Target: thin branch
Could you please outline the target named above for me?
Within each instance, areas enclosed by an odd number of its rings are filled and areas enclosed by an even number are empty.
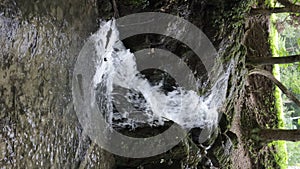
[[[112,0],[114,12],[114,16],[115,18],[119,18],[119,13],[117,5],[116,0]]]

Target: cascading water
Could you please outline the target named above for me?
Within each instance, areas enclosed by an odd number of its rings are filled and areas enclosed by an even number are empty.
[[[223,72],[218,70],[218,64],[215,65],[215,72],[221,72],[215,80],[210,79],[210,87],[204,89],[208,91],[205,95],[197,93],[196,89],[191,90],[181,84],[173,85],[167,81],[153,81],[144,72],[140,72],[139,61],[140,55],[131,53],[125,49],[119,39],[123,40],[124,31],[118,25],[118,31],[113,21],[102,23],[99,31],[86,40],[86,36],[97,27],[94,22],[96,17],[106,18],[111,15],[110,2],[106,2],[100,6],[93,2],[87,3],[72,1],[63,2],[53,1],[42,2],[30,1],[24,3],[12,1],[1,1],[0,21],[1,57],[1,83],[0,87],[1,99],[1,110],[2,142],[0,143],[2,166],[10,168],[77,168],[135,168],[139,165],[146,164],[161,163],[160,160],[152,159],[136,161],[137,166],[119,167],[111,153],[128,157],[135,157],[140,158],[158,154],[174,148],[169,155],[161,156],[164,161],[169,163],[168,158],[177,159],[184,161],[188,150],[193,147],[183,146],[169,143],[177,138],[176,132],[151,140],[150,144],[137,144],[148,140],[148,135],[136,141],[116,139],[99,125],[99,121],[94,114],[105,114],[108,124],[120,126],[122,130],[115,130],[126,136],[128,129],[123,127],[133,127],[140,126],[134,132],[130,131],[134,138],[141,138],[138,132],[157,131],[162,133],[162,129],[171,128],[168,119],[180,124],[183,128],[202,127],[214,127],[219,119],[218,108],[224,99],[228,75],[228,71]],[[178,8],[175,2],[162,4],[157,1],[158,5],[146,7],[154,11],[171,7],[169,11],[198,22],[203,17],[193,14],[193,9],[199,7],[197,3],[193,4],[185,3],[187,14],[178,13]],[[180,38],[181,32],[189,32],[189,26],[182,27],[179,22],[173,22],[167,20],[169,28],[159,32],[171,38]],[[145,20],[143,16],[140,20],[135,18],[131,20],[134,26],[139,27],[141,22],[150,22],[155,27],[165,28],[159,17],[152,20]],[[213,20],[220,17],[213,15],[200,24],[210,27],[207,20]],[[70,91],[70,75],[73,71],[72,86],[72,99]],[[167,91],[162,89],[167,82],[173,89]],[[198,35],[191,32],[189,38],[199,39]],[[204,8],[206,4],[201,3],[201,11],[211,13]],[[91,105],[96,105],[99,110],[89,109]],[[84,42],[88,43],[77,56]],[[125,8],[134,12],[136,7]],[[123,148],[126,153],[114,150]],[[178,139],[182,144],[188,139]],[[74,66],[74,59],[78,59],[77,66]],[[113,148],[107,146],[105,141],[109,142]],[[141,130],[142,123],[148,125]],[[192,46],[186,45],[197,54]],[[231,51],[226,45],[219,45]],[[181,82],[188,82],[191,76],[187,76],[187,80]],[[186,60],[182,59],[182,64],[186,64]],[[180,70],[179,63],[175,67]],[[120,1],[119,7],[124,7]],[[153,24],[155,20],[160,23]],[[102,140],[107,135],[107,140]],[[200,149],[195,148],[195,153]],[[140,17],[140,13],[134,14]],[[131,31],[137,34],[141,32]],[[174,158],[174,154],[180,156]],[[137,44],[138,48],[143,45]]]
[[[135,118],[130,114],[134,114],[135,117],[142,115],[143,117],[142,122],[158,125],[163,125],[165,119],[171,120],[184,128],[189,129],[197,127],[203,128],[204,127],[213,129],[218,122],[219,117],[218,108],[220,108],[225,99],[227,84],[230,68],[224,71],[217,63],[214,72],[215,80],[209,80],[213,83],[211,88],[205,95],[201,96],[195,91],[179,87],[170,92],[164,92],[160,89],[162,82],[156,85],[150,84],[148,80],[142,76],[137,69],[136,58],[129,50],[125,48],[119,38],[119,33],[114,20],[106,22],[103,22],[100,29],[95,34],[91,36],[92,43],[94,43],[96,52],[95,67],[95,73],[92,80],[92,93],[91,104],[99,104],[100,109],[105,116],[108,123],[112,124],[114,119],[127,119],[117,125],[131,125],[141,121],[139,118]],[[120,99],[116,96],[121,93],[116,90],[121,88],[132,92],[124,92],[122,95],[126,102],[125,107],[134,104],[139,104],[143,111],[137,111],[131,108],[128,109],[124,108],[124,104],[120,106]],[[138,92],[142,93],[143,99],[132,99],[132,96]],[[115,113],[115,109],[125,111],[123,112]]]

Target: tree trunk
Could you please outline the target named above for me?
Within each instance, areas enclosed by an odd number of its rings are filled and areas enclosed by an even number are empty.
[[[289,63],[300,62],[300,55],[290,55],[292,56],[275,57],[260,57],[248,58],[247,61],[249,63],[259,65],[266,65],[281,64],[285,64]]]
[[[266,141],[270,141],[283,140],[297,142],[295,141],[300,141],[300,130],[296,130],[278,129],[261,129],[259,133],[260,138]]]
[[[249,74],[249,75],[256,74],[262,75],[266,77],[275,83],[287,97],[293,101],[300,107],[300,102],[295,95],[291,92],[279,81],[269,72],[265,70],[255,69],[256,70],[252,70]]]
[[[254,9],[256,8],[251,9],[250,13],[253,15],[257,15],[260,14],[265,15],[269,15],[273,13],[300,13],[300,9],[299,7],[295,8],[287,7],[276,7],[274,8],[265,8],[267,9],[260,8]]]

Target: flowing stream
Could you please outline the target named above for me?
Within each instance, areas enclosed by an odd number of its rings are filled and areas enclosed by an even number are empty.
[[[182,87],[176,87],[173,91],[167,92],[162,91],[161,87],[164,82],[152,84],[143,76],[137,68],[136,58],[130,50],[125,48],[119,37],[119,33],[114,20],[103,22],[100,29],[89,38],[95,46],[96,57],[95,72],[91,83],[93,87],[91,104],[96,104],[99,97],[98,102],[100,109],[105,110],[105,114],[109,123],[113,123],[113,119],[127,119],[117,125],[130,125],[134,128],[135,122],[144,122],[159,125],[163,125],[164,120],[171,120],[184,128],[189,129],[197,127],[203,128],[204,127],[212,128],[216,126],[219,118],[219,114],[218,110],[222,105],[225,99],[230,66],[225,71],[220,67],[220,63],[216,65],[211,77],[216,77],[210,89],[205,95],[199,96],[198,91],[189,90]],[[142,98],[137,96],[137,93],[142,94]],[[131,106],[135,104],[138,108]],[[87,57],[82,55],[78,57]],[[118,97],[122,94],[122,98]]]

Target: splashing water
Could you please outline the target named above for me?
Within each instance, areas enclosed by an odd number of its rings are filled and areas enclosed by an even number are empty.
[[[125,48],[119,38],[119,34],[114,20],[106,22],[102,22],[101,27],[91,38],[95,45],[96,53],[96,70],[93,79],[92,104],[96,104],[100,102],[100,110],[104,112],[108,122],[112,124],[114,119],[117,119],[115,111],[115,104],[121,101],[115,96],[119,93],[115,90],[121,88],[133,91],[137,91],[142,94],[143,99],[134,100],[143,107],[143,111],[130,110],[123,108],[135,102],[128,96],[132,96],[132,92],[126,92],[121,94],[127,98],[125,106],[117,107],[119,112],[121,108],[124,111],[121,118],[127,119],[124,123],[128,124],[133,121],[139,122],[138,118],[131,118],[131,114],[139,115],[143,114],[144,118],[142,121],[149,123],[156,121],[158,125],[163,125],[164,119],[171,120],[185,128],[204,127],[212,128],[218,123],[219,115],[218,110],[225,99],[229,70],[225,71],[218,68],[215,71],[217,79],[212,86],[210,91],[204,96],[199,96],[196,91],[189,90],[179,87],[172,91],[167,93],[160,90],[161,83],[156,85],[150,84],[148,80],[143,77],[138,70],[135,57],[129,50]]]

